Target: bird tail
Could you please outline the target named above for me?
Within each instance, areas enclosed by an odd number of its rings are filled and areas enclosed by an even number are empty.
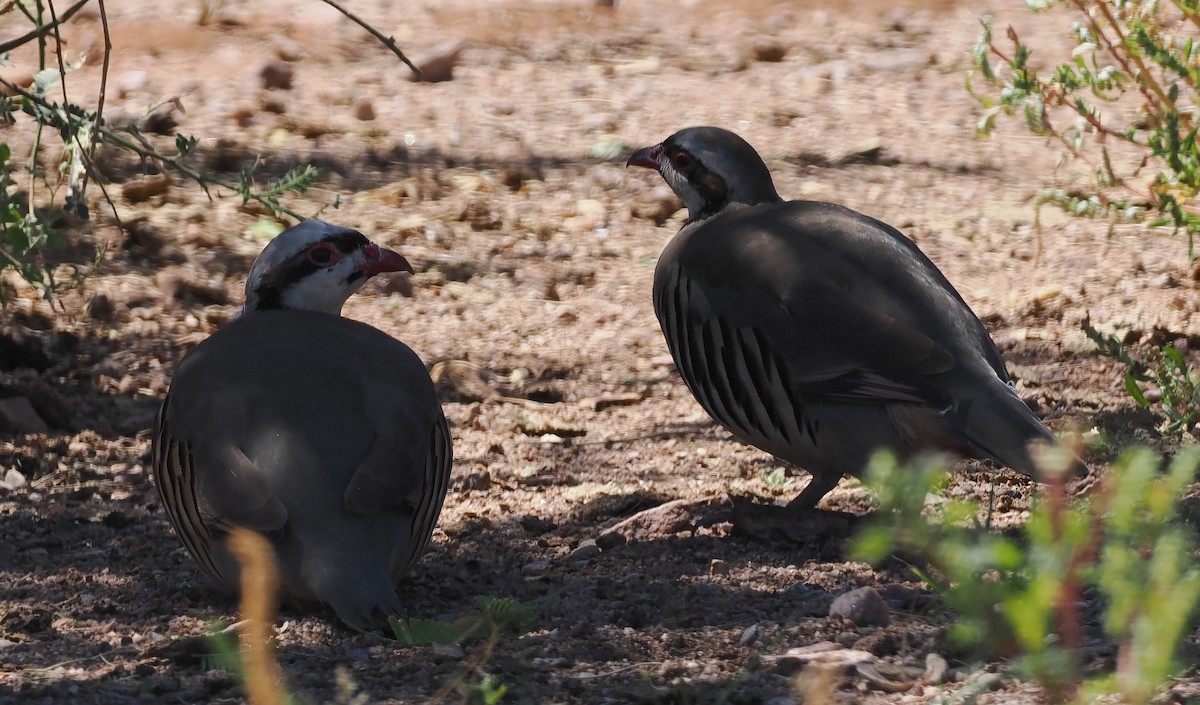
[[[1036,478],[1045,478],[1050,472],[1061,472],[1067,478],[1086,476],[1088,467],[1073,453],[1069,451],[1065,462],[1057,462],[1052,454],[1044,454],[1038,447],[1065,448],[1054,435],[1034,414],[1011,386],[997,379],[995,383],[1000,389],[995,393],[974,397],[959,405],[957,414],[963,436],[981,455]]]

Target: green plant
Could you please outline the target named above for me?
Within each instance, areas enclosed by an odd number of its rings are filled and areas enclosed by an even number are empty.
[[[507,687],[491,674],[485,674],[476,682],[464,681],[460,688],[460,692],[463,696],[464,702],[470,705],[494,705],[499,702],[507,692]]]
[[[389,621],[397,641],[406,644],[439,644],[464,643],[481,639],[492,640],[508,635],[519,635],[529,631],[534,621],[534,612],[514,599],[479,596],[474,599],[477,609],[462,615],[450,623],[424,619],[400,619],[392,616]]]
[[[1200,568],[1194,560],[1198,542],[1191,528],[1178,520],[1179,500],[1196,477],[1200,459],[1200,447],[1189,447],[1162,474],[1158,456],[1140,449],[1124,453],[1091,499],[1069,507],[1063,481],[1049,472],[1047,496],[1033,505],[1028,522],[1012,537],[985,529],[980,505],[955,499],[940,503],[929,520],[920,516],[928,495],[942,482],[946,464],[930,458],[903,467],[887,454],[876,457],[869,471],[868,484],[879,493],[879,509],[871,525],[856,538],[854,552],[860,558],[877,563],[897,551],[913,558],[915,574],[943,596],[948,607],[959,615],[950,628],[950,639],[986,657],[1014,657],[1018,672],[1045,686],[1055,701],[1063,699],[1083,681],[1081,647],[1086,624],[1080,603],[1100,609],[1104,634],[1118,646],[1117,670],[1082,683],[1080,699],[1119,692],[1129,703],[1146,703],[1179,669],[1178,652],[1200,600]],[[1084,601],[1090,590],[1103,598]]]
[[[482,667],[490,661],[497,645],[506,636],[520,636],[533,628],[535,617],[534,611],[514,599],[477,596],[474,601],[477,609],[466,613],[449,623],[425,619],[400,619],[392,616],[389,621],[397,641],[406,644],[432,644],[447,645],[483,641],[455,676],[432,697],[432,702],[442,702],[454,689],[458,691],[466,705],[493,705],[501,701],[509,689],[493,675],[485,672]]]
[[[1200,147],[1197,143],[1200,73],[1200,3],[1190,0],[1026,0],[1026,6],[1037,13],[1059,6],[1074,10],[1070,35],[1074,45],[1070,60],[1040,69],[1031,61],[1035,51],[1009,26],[1006,47],[995,42],[991,17],[981,18],[983,30],[973,50],[976,72],[992,90],[976,93],[968,75],[968,87],[985,109],[976,129],[982,137],[993,134],[999,115],[1021,114],[1029,130],[1058,144],[1066,155],[1087,165],[1092,176],[1087,186],[1047,186],[1038,194],[1037,205],[1053,205],[1074,216],[1107,219],[1111,225],[1144,221],[1149,212],[1158,214],[1147,225],[1187,234],[1189,261],[1195,257],[1195,243],[1200,231]],[[1200,402],[1193,375],[1179,350],[1165,346],[1158,361],[1122,359],[1120,345],[1114,348],[1085,322],[1084,329],[1103,353],[1127,363],[1126,389],[1136,402],[1164,416],[1164,434],[1178,434],[1196,425]],[[1161,404],[1153,405],[1139,388],[1139,382],[1153,382],[1164,392]]]
[[[1160,431],[1165,435],[1180,435],[1194,430],[1200,421],[1200,381],[1195,378],[1184,355],[1174,345],[1168,344],[1160,348],[1157,359],[1145,359],[1130,352],[1127,346],[1113,335],[1103,334],[1091,325],[1089,318],[1080,323],[1082,330],[1095,345],[1097,354],[1119,361],[1126,366],[1124,381],[1126,392],[1142,407],[1154,411],[1162,421]],[[1142,389],[1141,384],[1153,385],[1158,394],[1156,401],[1152,401]]]
[[[0,64],[6,63],[10,52],[32,44],[37,48],[37,73],[28,87],[0,78],[0,125],[27,121],[33,132],[26,165],[14,161],[11,143],[0,142],[0,273],[10,268],[50,299],[60,290],[53,267],[46,259],[46,250],[65,246],[71,226],[89,219],[88,184],[96,175],[94,158],[101,145],[138,157],[144,168],[175,172],[199,185],[211,198],[214,188],[240,195],[243,203],[254,200],[276,217],[304,218],[280,202],[284,194],[303,192],[311,186],[318,174],[312,166],[297,167],[263,186],[257,183],[254,168],[244,170],[236,182],[226,181],[192,167],[189,159],[199,143],[196,137],[176,134],[172,148],[156,144],[134,124],[109,124],[103,115],[111,46],[105,0],[77,0],[61,13],[56,11],[54,0],[12,0],[0,3],[0,16],[19,12],[32,29],[0,44]],[[103,31],[102,75],[93,110],[68,95],[67,75],[84,64],[83,56],[73,65],[63,58],[71,51],[60,36],[59,27],[88,4],[95,4]],[[333,0],[322,0],[370,33],[420,75],[395,42]],[[200,16],[201,23],[207,22],[221,3],[202,2]],[[61,156],[45,167],[52,141],[60,148]],[[111,207],[111,200],[102,183],[99,188]],[[83,275],[76,267],[76,280]],[[0,291],[0,304],[7,304]]]
[[[1200,210],[1194,202],[1200,190],[1200,148],[1196,141],[1197,84],[1200,80],[1199,45],[1200,6],[1193,0],[1026,0],[1027,7],[1038,13],[1060,5],[1075,10],[1070,34],[1075,46],[1068,61],[1039,70],[1031,61],[1034,51],[1010,26],[1006,32],[1010,47],[997,45],[990,16],[982,17],[983,31],[972,52],[977,72],[994,90],[975,94],[985,110],[978,124],[979,135],[991,135],[999,115],[1020,113],[1031,131],[1058,143],[1065,153],[1089,166],[1093,178],[1086,187],[1044,189],[1037,203],[1054,205],[1076,216],[1108,218],[1112,223],[1140,222],[1149,210],[1159,213],[1149,226],[1170,228],[1187,235],[1189,259],[1194,256],[1195,237],[1200,231]]]

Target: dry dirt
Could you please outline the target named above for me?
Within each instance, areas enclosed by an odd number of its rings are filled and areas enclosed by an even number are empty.
[[[976,664],[946,643],[947,616],[900,562],[875,568],[849,559],[840,539],[786,540],[731,535],[724,525],[692,532],[667,523],[635,532],[626,544],[599,551],[580,545],[628,516],[667,501],[745,497],[784,502],[806,481],[804,474],[734,441],[703,414],[674,372],[648,296],[655,258],[684,215],[655,174],[623,169],[625,155],[690,124],[716,124],[738,131],[764,154],[782,194],[846,204],[901,227],[940,266],[992,331],[1023,394],[1056,430],[1101,428],[1115,443],[1156,442],[1154,423],[1123,395],[1118,367],[1096,356],[1078,327],[1085,314],[1103,329],[1176,337],[1200,331],[1200,292],[1181,240],[1043,213],[1038,228],[1032,198],[1043,182],[1074,183],[1082,173],[1016,124],[1003,124],[995,141],[973,140],[978,106],[962,88],[980,13],[994,12],[1032,42],[1059,47],[1070,24],[1060,16],[1030,16],[1015,2],[815,3],[629,0],[608,11],[580,2],[453,0],[434,3],[355,2],[353,8],[415,56],[450,38],[465,42],[453,81],[418,85],[384,48],[319,0],[225,3],[213,24],[197,25],[201,2],[152,3],[114,0],[108,6],[114,44],[105,111],[110,120],[138,119],[152,106],[179,97],[178,131],[201,138],[193,166],[229,179],[257,160],[265,177],[306,162],[321,169],[318,186],[287,205],[355,228],[407,255],[418,272],[411,282],[372,282],[345,310],[406,342],[431,366],[459,360],[442,389],[456,444],[454,480],[430,553],[401,590],[411,617],[448,618],[467,612],[478,595],[513,597],[536,610],[535,631],[503,641],[481,667],[510,689],[503,703],[795,703],[805,689],[829,687],[836,702],[927,702],[1004,663]],[[102,160],[122,226],[95,193],[92,223],[75,236],[74,262],[86,263],[93,242],[109,246],[97,271],[55,311],[10,277],[0,357],[0,397],[25,396],[51,428],[48,434],[0,434],[0,473],[16,468],[30,484],[0,493],[0,703],[239,702],[241,687],[228,671],[204,669],[209,623],[236,621],[234,600],[214,590],[170,532],[147,472],[148,428],[179,357],[237,310],[248,265],[263,244],[260,214],[219,189],[212,197],[181,181],[141,204],[121,199],[121,184],[139,178],[139,164],[107,153]],[[478,678],[479,648],[401,647],[379,635],[352,633],[319,615],[282,612],[277,651],[295,689],[322,703],[346,696],[344,673],[373,702],[429,702],[448,683]],[[948,681],[887,694],[852,668],[823,685],[768,657],[824,640],[853,646],[889,664],[922,668],[931,652],[950,660]],[[997,518],[1002,526],[1021,522],[1038,485],[967,463],[952,479],[951,494],[985,497],[991,481],[1011,499]],[[891,600],[892,626],[860,628],[827,613],[836,594],[871,585]],[[102,47],[97,13],[87,10],[67,25],[68,59]],[[101,65],[92,62],[67,77],[72,97],[94,106]],[[263,89],[260,70],[286,55],[295,71],[291,89]],[[867,492],[846,480],[824,506],[866,513]],[[1009,679],[978,702],[1036,701],[1037,689]],[[29,122],[20,116],[0,140],[28,147]],[[1180,700],[1200,693],[1195,667],[1173,689]],[[34,65],[27,51],[1,70],[11,78]],[[1112,668],[1112,646],[1098,645],[1090,667]],[[4,39],[28,29],[11,13],[0,20]],[[1114,453],[1100,450],[1087,459],[1102,474]],[[173,137],[149,135],[166,150]]]

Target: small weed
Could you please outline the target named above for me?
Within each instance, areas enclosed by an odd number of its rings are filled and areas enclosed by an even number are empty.
[[[1036,13],[1059,5],[1075,10],[1076,21],[1067,30],[1074,49],[1069,60],[1039,71],[1030,60],[1036,48],[1024,43],[1012,27],[1006,28],[1007,45],[996,43],[991,16],[981,18],[983,30],[973,49],[975,69],[968,77],[968,86],[985,110],[976,127],[980,136],[992,135],[999,115],[1021,115],[1028,130],[1057,144],[1065,155],[1087,165],[1092,176],[1089,186],[1076,188],[1046,187],[1038,197],[1038,205],[1051,204],[1074,216],[1105,219],[1114,225],[1144,221],[1151,212],[1158,214],[1148,225],[1187,234],[1189,260],[1194,257],[1195,238],[1200,232],[1200,208],[1194,202],[1200,191],[1200,147],[1197,143],[1197,87],[1200,83],[1200,45],[1196,41],[1200,19],[1200,5],[1186,0],[1027,0],[1026,5]],[[977,76],[991,88],[977,93],[970,82]]]
[[[959,617],[951,627],[950,638],[986,657],[1013,657],[1018,672],[1044,686],[1053,702],[1065,701],[1076,690],[1081,698],[1120,693],[1130,703],[1148,702],[1180,669],[1178,653],[1200,600],[1200,568],[1193,557],[1199,545],[1192,529],[1178,519],[1179,501],[1195,478],[1200,461],[1200,446],[1182,451],[1164,474],[1158,457],[1145,449],[1125,452],[1090,500],[1071,507],[1062,481],[1049,476],[1048,495],[1033,506],[1030,518],[1015,538],[987,531],[980,520],[982,507],[962,500],[945,501],[931,521],[921,517],[927,494],[937,489],[946,468],[932,459],[903,466],[887,455],[879,455],[871,465],[868,482],[880,495],[875,522],[857,538],[854,551],[862,560],[879,561],[898,550],[920,561],[914,572],[944,598]],[[1099,594],[1103,633],[1118,645],[1117,671],[1084,681],[1080,650],[1085,632],[1085,593]]]
[[[400,619],[392,616],[389,621],[397,642],[410,645],[463,643],[483,639],[497,639],[504,636],[524,634],[531,629],[534,622],[534,614],[531,609],[510,598],[499,598],[479,596],[474,599],[478,609],[463,615],[449,623],[425,619]]]
[[[1082,331],[1096,344],[1096,353],[1121,362],[1127,368],[1124,377],[1125,390],[1139,405],[1154,412],[1161,420],[1160,430],[1164,435],[1175,436],[1193,432],[1200,421],[1200,381],[1193,374],[1184,355],[1173,345],[1168,344],[1160,348],[1157,359],[1146,359],[1134,356],[1122,342],[1113,335],[1105,335],[1092,326],[1088,318],[1081,323]],[[1152,385],[1158,397],[1152,401],[1141,385]]]
[[[794,489],[795,482],[782,467],[777,467],[768,472],[760,471],[758,477],[766,486],[774,491],[781,492]]]

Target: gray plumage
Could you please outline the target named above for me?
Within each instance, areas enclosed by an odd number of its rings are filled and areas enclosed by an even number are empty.
[[[750,145],[733,133],[712,126],[681,130],[662,143],[636,152],[627,163],[656,169],[688,207],[689,220],[665,248],[656,268],[653,293],[655,310],[679,372],[705,411],[740,439],[811,472],[813,480],[790,506],[813,508],[844,474],[859,474],[874,451],[886,447],[905,457],[929,448],[993,460],[1033,476],[1036,472],[1028,444],[1056,440],[1017,395],[986,329],[947,280],[911,241],[887,224],[836,204],[781,199],[765,165]]]
[[[277,551],[286,593],[297,600],[327,603],[349,625],[365,629],[402,610],[395,586],[426,549],[447,491],[452,459],[450,434],[431,380],[413,350],[371,326],[340,317],[341,305],[375,272],[412,270],[400,255],[372,244],[358,232],[310,219],[278,235],[257,259],[247,282],[247,304],[243,314],[191,350],[179,365],[156,421],[152,450],[155,480],[172,525],[199,565],[228,589],[237,589],[238,567],[223,538],[231,527],[242,526],[264,533]]]

